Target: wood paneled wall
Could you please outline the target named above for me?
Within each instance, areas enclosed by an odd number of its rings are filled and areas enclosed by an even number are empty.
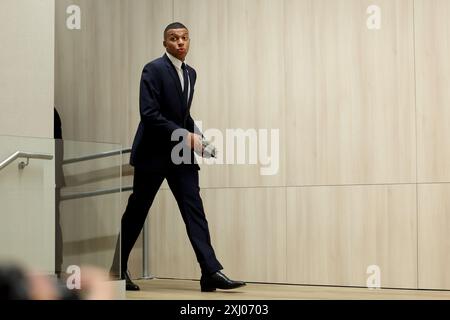
[[[430,1],[416,0],[415,5],[416,45],[417,123],[418,180],[421,184],[418,189],[419,221],[419,287],[423,288],[444,289],[450,289],[450,279],[447,266],[450,258],[450,236],[449,229],[450,207],[448,207],[450,174],[450,110],[449,106],[450,98],[449,86],[450,82],[450,63],[448,59],[450,51],[450,23],[448,19],[450,12],[450,2],[443,0],[434,0]]]
[[[216,251],[228,274],[249,281],[333,285],[366,286],[368,265],[380,266],[382,286],[402,288],[450,288],[450,283],[444,272],[449,253],[445,250],[450,240],[442,226],[448,216],[445,197],[448,179],[447,159],[448,125],[446,106],[450,71],[447,67],[450,2],[443,0],[197,0],[67,1],[57,2],[57,44],[56,101],[62,112],[66,138],[111,141],[130,146],[139,120],[138,101],[140,72],[145,64],[163,54],[162,31],[169,22],[182,21],[191,31],[191,50],[187,62],[197,69],[198,78],[192,112],[195,119],[203,121],[203,129],[280,129],[280,164],[278,174],[262,177],[259,165],[203,165],[201,172],[202,194]],[[172,195],[163,187],[150,212],[150,272],[159,277],[198,278],[199,270]],[[63,22],[65,6],[77,2],[86,14],[81,31],[66,31]],[[371,30],[366,26],[367,8],[376,4],[381,10],[381,30]],[[136,251],[132,258],[135,273],[140,271],[140,253]]]

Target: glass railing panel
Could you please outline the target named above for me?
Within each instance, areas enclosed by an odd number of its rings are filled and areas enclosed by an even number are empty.
[[[68,267],[74,265],[78,266],[87,265],[99,267],[111,271],[112,277],[118,277],[120,268],[120,249],[117,253],[116,263],[113,263],[120,229],[121,209],[121,170],[122,164],[121,145],[115,144],[72,141],[65,140],[56,143],[59,149],[63,151],[62,166],[57,165],[63,173],[59,183],[62,189],[56,188],[56,199],[60,201],[56,211],[57,220],[61,228],[62,237],[57,233],[60,244],[62,239],[62,248],[57,247],[62,253],[62,261],[57,259],[61,264],[61,271],[67,270]]]
[[[0,136],[0,163],[18,151],[43,155],[51,155],[51,160],[30,159],[28,165],[21,169],[18,165],[22,162],[26,163],[26,159],[16,159],[0,171],[0,263],[16,263],[33,270],[49,273],[57,273],[64,277],[71,266],[92,266],[111,271],[113,276],[119,276],[120,263],[113,263],[115,255],[120,259],[120,248],[116,248],[119,235],[122,210],[121,205],[121,170],[122,166],[121,145],[115,144],[5,136]],[[105,157],[95,158],[99,154]]]

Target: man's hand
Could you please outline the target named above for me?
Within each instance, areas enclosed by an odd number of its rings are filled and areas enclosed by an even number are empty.
[[[188,146],[196,152],[201,155],[203,152],[202,137],[199,135],[192,133],[188,133],[187,140]]]

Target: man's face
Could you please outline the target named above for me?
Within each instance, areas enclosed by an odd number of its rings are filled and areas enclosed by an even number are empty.
[[[189,35],[189,31],[184,28],[180,29],[171,29],[166,32],[165,37],[163,44],[167,51],[169,53],[173,56],[182,61],[184,61],[187,54],[189,50],[190,40]]]

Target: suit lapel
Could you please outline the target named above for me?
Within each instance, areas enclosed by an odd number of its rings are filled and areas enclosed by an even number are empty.
[[[183,98],[181,85],[178,74],[177,73],[175,68],[172,63],[169,59],[165,53],[164,55],[166,63],[166,68],[167,66],[170,75],[175,83],[178,93],[181,102],[183,103]]]
[[[182,89],[179,77],[177,72],[175,68],[170,60],[167,56],[165,53],[164,56],[169,73],[175,83],[181,103],[182,103],[183,108],[186,108],[182,111],[183,115],[188,109],[189,111],[193,98],[194,91],[193,80],[190,74],[194,74],[189,69],[189,77],[190,89],[189,98],[187,102],[182,100],[184,100],[183,97]]]

